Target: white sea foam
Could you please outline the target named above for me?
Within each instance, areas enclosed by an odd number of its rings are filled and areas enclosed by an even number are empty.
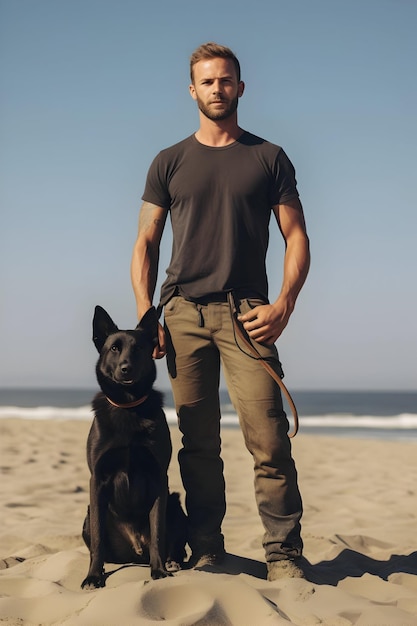
[[[6,406],[0,406],[0,418],[12,418],[33,419],[76,420],[91,420],[93,416],[90,404],[85,406],[77,407],[54,407],[46,406],[28,407]]]
[[[300,415],[300,425],[310,429],[366,429],[391,430],[417,430],[417,414],[411,413],[404,413],[394,416],[379,416],[344,414],[335,414],[311,416]],[[0,406],[0,418],[44,419],[63,420],[92,420],[93,416],[91,406],[87,405],[79,407],[62,407],[40,406],[30,408],[14,406]],[[227,426],[238,426],[238,416],[228,407],[222,414],[222,425]],[[165,411],[168,423],[175,424],[177,420],[175,410],[166,406]]]
[[[417,414],[401,414],[394,416],[375,416],[343,414],[335,415],[307,416],[304,417],[300,416],[300,420],[305,426],[314,427],[346,428],[393,429],[417,429]]]

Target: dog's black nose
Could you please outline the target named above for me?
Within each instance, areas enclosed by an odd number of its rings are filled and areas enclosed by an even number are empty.
[[[126,363],[125,363],[120,366],[120,369],[123,374],[128,374],[131,369],[130,365]]]

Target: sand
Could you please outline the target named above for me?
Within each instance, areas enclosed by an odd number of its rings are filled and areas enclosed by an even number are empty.
[[[223,527],[228,555],[224,566],[216,572],[185,570],[168,579],[151,581],[148,567],[105,565],[109,576],[104,589],[83,592],[79,585],[87,573],[89,557],[80,535],[88,499],[88,472],[85,459],[85,443],[90,423],[79,421],[5,419],[0,421],[2,486],[0,497],[0,623],[9,625],[148,626],[160,622],[172,626],[270,626],[274,625],[381,626],[409,626],[417,624],[417,445],[413,443],[348,439],[299,434],[293,444],[304,502],[303,532],[308,579],[267,582],[261,542],[262,529],[254,501],[251,457],[245,450],[239,430],[225,429],[222,436],[227,486],[228,511]],[[169,474],[171,488],[182,492],[175,451]],[[178,450],[179,438],[175,427],[172,431],[174,450]]]

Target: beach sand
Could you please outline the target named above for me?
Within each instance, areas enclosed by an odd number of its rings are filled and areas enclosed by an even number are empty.
[[[0,425],[2,486],[0,496],[0,623],[10,625],[147,626],[161,622],[171,626],[269,626],[281,624],[344,626],[409,626],[417,624],[417,463],[416,444],[319,436],[300,433],[292,443],[304,502],[303,532],[308,579],[267,582],[261,542],[263,532],[254,501],[252,461],[244,446],[240,430],[226,428],[222,433],[228,508],[223,528],[228,554],[224,566],[216,572],[185,570],[170,578],[152,582],[148,567],[105,565],[108,576],[105,589],[82,591],[79,585],[87,573],[89,557],[81,539],[81,529],[88,501],[88,471],[85,458],[85,444],[90,423],[79,421],[2,419]],[[170,470],[170,489],[182,491],[176,458],[179,442],[177,430],[172,428],[174,452]]]

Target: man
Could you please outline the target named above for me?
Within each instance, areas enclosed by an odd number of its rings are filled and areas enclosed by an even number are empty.
[[[160,153],[153,162],[148,174],[139,221],[139,229],[132,260],[132,282],[140,318],[152,303],[157,277],[160,242],[168,212],[172,223],[173,237],[172,257],[161,292],[161,303],[165,308],[165,322],[154,358],[166,355],[183,444],[179,459],[189,521],[190,566],[221,563],[225,553],[221,525],[226,510],[220,435],[219,374],[221,362],[231,399],[238,414],[246,445],[254,460],[256,501],[265,532],[263,541],[270,581],[285,576],[302,577],[300,524],[302,505],[288,434],[288,424],[278,386],[261,365],[236,338],[230,294],[247,335],[264,358],[282,375],[281,367],[274,344],[286,326],[309,269],[309,246],[301,204],[297,193],[294,168],[281,148],[242,130],[237,123],[238,101],[244,91],[238,60],[230,49],[210,42],[199,47],[192,55],[190,95],[198,104],[200,127],[194,135]],[[265,260],[271,211],[275,216],[286,246],[282,287],[277,299],[269,304]]]

